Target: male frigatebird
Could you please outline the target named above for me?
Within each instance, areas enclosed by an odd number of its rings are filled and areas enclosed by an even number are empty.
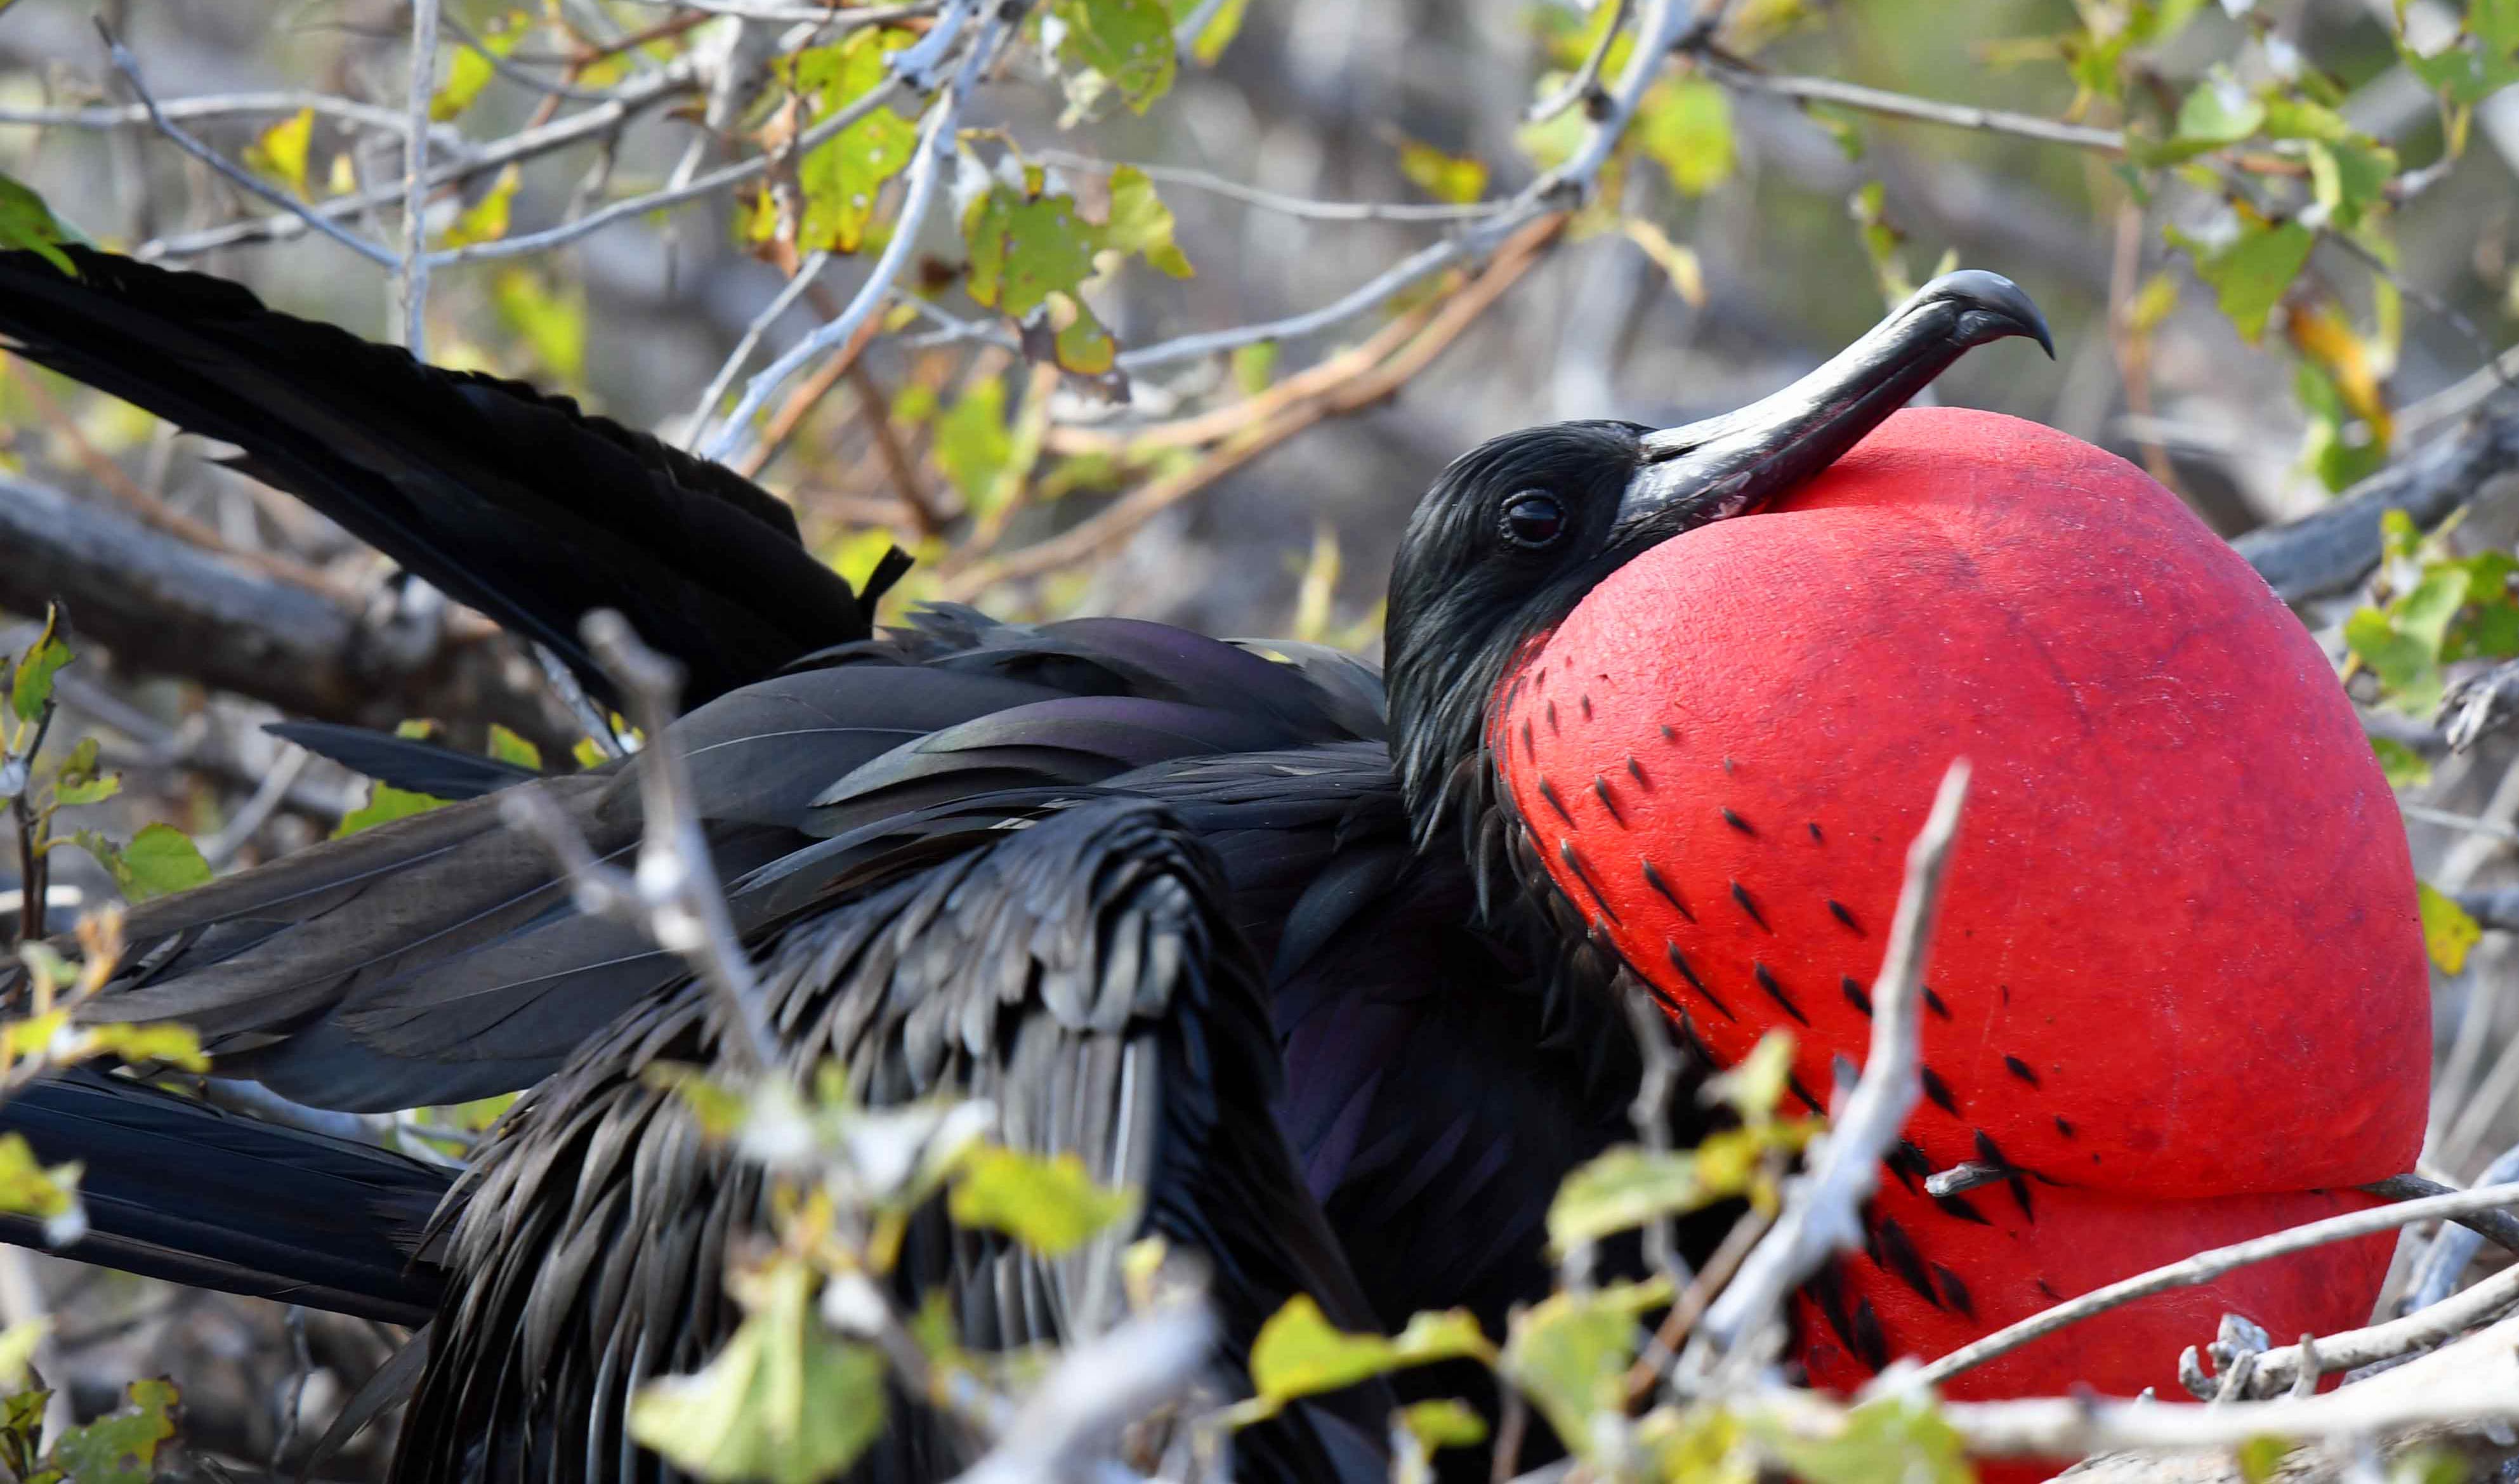
[[[1574,423],[1498,438],[1448,468],[1412,519],[1392,579],[1389,699],[1364,666],[1304,647],[1228,645],[1160,626],[1095,619],[1027,628],[944,609],[873,637],[860,597],[802,555],[782,509],[735,477],[513,383],[438,371],[335,330],[271,313],[233,285],[79,252],[75,280],[24,254],[0,256],[0,331],[19,352],[243,450],[244,464],[521,633],[554,645],[599,695],[607,683],[573,642],[584,610],[608,604],[691,669],[701,705],[659,740],[686,756],[738,925],[768,969],[794,1068],[838,1056],[877,1098],[956,1082],[993,1093],[1018,1142],[1079,1150],[1097,1174],[1148,1190],[1146,1227],[1211,1254],[1225,1324],[1225,1387],[1260,1319],[1300,1288],[1353,1328],[1464,1302],[1488,1320],[1546,1288],[1538,1219],[1561,1174],[1620,1133],[1635,1068],[1609,992],[1625,970],[1669,994],[1709,1042],[1714,995],[1737,1011],[1777,973],[1764,959],[1720,987],[1638,936],[1637,889],[1687,918],[1691,894],[1756,918],[1778,880],[1707,890],[1647,832],[1580,850],[1556,824],[1651,794],[1663,760],[1635,753],[1580,775],[1538,761],[1537,739],[1588,736],[1568,712],[1657,727],[1646,693],[1677,705],[1690,687],[1648,663],[1687,611],[1640,612],[1627,575],[1688,566],[1702,537],[1800,518],[1734,520],[1804,486],[1970,344],[2045,330],[2016,288],[1985,273],[1936,280],[1850,351],[1777,398],[1684,430]],[[134,911],[128,969],[93,1014],[195,1024],[228,1070],[324,1107],[391,1108],[477,1096],[537,1081],[451,1201],[434,1344],[396,1466],[407,1479],[652,1477],[619,1432],[625,1396],[642,1378],[696,1365],[731,1328],[723,1256],[758,1194],[639,1072],[654,1060],[707,1061],[722,1027],[675,964],[627,930],[575,915],[550,862],[500,828],[487,798],[418,815]],[[376,1308],[425,1304],[432,1269],[375,1262],[378,1242],[416,1240],[403,1174],[376,1179],[375,1222],[219,1234],[197,1269],[141,1191],[110,1261],[271,1292],[296,1255],[335,1255],[324,1294]],[[937,1228],[911,1251],[909,1279],[952,1288],[971,1342],[998,1346],[1073,1332],[1069,1274]],[[1245,1474],[1304,1478],[1374,1472],[1383,1397],[1367,1388],[1247,1438]],[[300,738],[383,779],[486,795],[514,777],[413,743],[301,730]],[[189,1116],[155,1100],[121,1122],[30,1105],[39,1151],[113,1166]],[[635,762],[543,783],[603,852],[627,850],[639,827]],[[1905,1226],[1874,1257],[1887,1272],[1987,1287],[1979,1262]],[[955,1439],[924,1425],[899,1428],[876,1467],[914,1477],[952,1471]],[[1802,774],[1807,791],[1902,809],[1905,781],[1857,770]],[[1838,601],[1825,582],[1746,583],[1727,598],[1787,616]],[[1869,1288],[1838,1332],[1910,1334]],[[1939,661],[1999,696],[2019,675],[1945,649]],[[1745,836],[1825,824],[1809,819],[1723,818]],[[1755,685],[1755,653],[1693,653]],[[216,1120],[198,1136],[205,1169],[238,1135]],[[1544,658],[1582,633],[1581,676]],[[1854,933],[1878,902],[1830,898]],[[1945,596],[1921,586],[1902,641]],[[1760,755],[1782,771],[1790,729]]]

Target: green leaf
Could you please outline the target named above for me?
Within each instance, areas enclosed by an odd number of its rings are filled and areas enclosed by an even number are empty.
[[[1418,1313],[1398,1337],[1350,1333],[1334,1328],[1309,1294],[1296,1294],[1264,1323],[1253,1345],[1250,1374],[1261,1407],[1244,1419],[1266,1416],[1287,1401],[1339,1389],[1400,1368],[1459,1358],[1490,1359],[1495,1353],[1473,1317],[1465,1310]]]
[[[1475,1446],[1486,1440],[1487,1429],[1483,1419],[1472,1408],[1458,1399],[1445,1398],[1420,1402],[1406,1407],[1400,1413],[1400,1422],[1429,1452],[1442,1448]]]
[[[916,127],[887,107],[879,107],[807,153],[797,168],[804,204],[798,227],[798,246],[807,250],[858,251],[876,208],[882,187],[906,168],[916,149]],[[795,89],[815,99],[818,116],[831,117],[885,81],[891,56],[915,39],[907,32],[890,28],[865,28],[853,33],[841,43],[801,52],[792,66]]]
[[[1092,271],[1100,234],[1079,214],[1073,197],[1063,195],[1030,199],[1000,185],[975,199],[967,209],[962,226],[971,265],[965,289],[976,302],[996,308],[1010,318],[1021,319],[1043,304],[1051,291],[1072,293]]]
[[[118,795],[121,782],[119,774],[100,772],[100,746],[93,736],[80,739],[55,772],[53,802],[60,807],[76,807],[100,803]]]
[[[2453,898],[2426,883],[2417,883],[2418,914],[2427,954],[2442,973],[2453,975],[2461,971],[2471,950],[2480,941],[2483,930],[2473,917]]]
[[[2209,76],[2189,93],[2179,110],[2176,136],[2183,141],[2214,146],[2235,143],[2254,135],[2267,118],[2267,107],[2249,94],[2225,67],[2215,67]]]
[[[539,272],[521,265],[503,267],[491,280],[492,303],[506,327],[521,335],[541,365],[560,379],[574,384],[584,381],[586,308],[582,290],[554,291]]]
[[[2413,715],[2429,715],[2438,707],[2444,688],[2441,664],[2448,632],[2470,590],[2473,573],[2462,563],[2445,562],[2430,565],[2412,590],[2391,602],[2384,611],[2364,606],[2348,617],[2342,630],[2346,647],[2379,678],[2384,698],[2392,705]]]
[[[1001,378],[991,376],[969,383],[951,406],[936,419],[934,456],[939,466],[972,508],[983,513],[1001,472],[1013,456],[1013,439],[1005,419],[1005,388]]]
[[[307,166],[315,117],[313,109],[307,108],[264,130],[244,152],[244,161],[250,167],[284,185],[302,198],[308,195]]]
[[[40,718],[52,698],[55,677],[72,658],[71,652],[60,639],[47,636],[18,658],[11,693],[11,708],[22,720],[32,721]]]
[[[764,1480],[773,1484],[810,1484],[841,1474],[882,1432],[885,1422],[885,1366],[875,1349],[831,1335],[812,1311],[813,1273],[799,1260],[780,1262],[749,1284],[749,1315],[721,1351],[697,1373],[653,1380],[634,1394],[628,1417],[631,1437],[686,1471],[706,1480]]]
[[[1685,196],[1700,196],[1728,180],[1737,165],[1737,145],[1728,93],[1722,87],[1698,76],[1673,76],[1656,83],[1642,99],[1631,129],[1638,148],[1663,169],[1675,189]]]
[[[971,1150],[954,1178],[948,1203],[949,1216],[958,1225],[998,1230],[1036,1252],[1054,1257],[1070,1252],[1097,1234],[1134,1215],[1138,1201],[1133,1192],[1097,1185],[1073,1152],[1043,1158],[999,1147],[985,1146]]]
[[[1069,65],[1090,69],[1116,88],[1133,111],[1141,113],[1172,86],[1175,70],[1175,51],[1171,15],[1163,0],[1055,0],[1050,11],[1067,27],[1058,47],[1061,60]]]
[[[399,789],[381,782],[371,782],[368,803],[344,815],[332,838],[338,839],[382,824],[441,807],[446,801],[422,794]]]
[[[2191,253],[2199,278],[2216,290],[2220,306],[2245,339],[2254,342],[2261,337],[2267,321],[2308,260],[2316,240],[2314,232],[2295,222],[2270,225],[2244,222],[2236,239],[2216,248],[2172,228],[2169,239]]]
[[[2472,107],[2519,78],[2519,5],[2509,0],[2471,0],[2459,43],[2429,57],[2417,56],[2400,42],[2403,61],[2425,83],[2457,104]]]
[[[40,196],[13,178],[0,173],[0,248],[31,250],[64,273],[75,277],[75,266],[60,245],[79,240],[57,220]]]
[[[96,831],[80,830],[70,839],[95,858],[112,875],[124,898],[134,903],[206,883],[213,873],[190,838],[167,823],[154,823],[144,827],[127,846],[117,846]]]
[[[1616,1146],[1569,1173],[1553,1200],[1546,1218],[1551,1250],[1559,1254],[1616,1232],[1638,1228],[1664,1216],[1696,1209],[1720,1197],[1709,1194],[1700,1179],[1694,1152],[1657,1154],[1634,1146]]]
[[[1973,1484],[1961,1435],[1942,1418],[1933,1400],[1907,1392],[1855,1407],[1845,1415],[1843,1430],[1831,1439],[1813,1439],[1753,1419],[1752,1429],[1794,1476],[1808,1484],[1878,1484],[1885,1479],[1907,1484]]]
[[[1431,145],[1413,141],[1402,141],[1397,154],[1401,176],[1440,201],[1458,204],[1475,202],[1484,195],[1488,176],[1486,164],[1473,157],[1452,155]]]
[[[1664,1404],[1648,1414],[1637,1423],[1636,1442],[1657,1466],[1652,1478],[1700,1484],[1753,1484],[1761,1476],[1754,1451],[1745,1446],[1745,1429],[1732,1409],[1713,1405],[1700,1405],[1682,1409]]]
[[[1636,1352],[1639,1315],[1671,1302],[1672,1290],[1666,1278],[1641,1283],[1622,1283],[1587,1292],[1560,1291],[1522,1313],[1513,1326],[1502,1356],[1502,1372],[1547,1419],[1563,1445],[1579,1457],[1588,1455],[1593,1443],[1592,1415],[1599,1410],[1623,1410],[1623,1376]]]
[[[1102,244],[1109,249],[1139,255],[1154,269],[1178,280],[1193,276],[1192,267],[1174,240],[1175,222],[1171,211],[1161,200],[1150,178],[1135,166],[1123,165],[1115,170],[1108,181],[1111,198],[1107,221],[1102,230]]]
[[[88,1027],[82,1032],[90,1045],[132,1064],[161,1063],[198,1074],[209,1071],[209,1058],[201,1051],[198,1034],[188,1026],[167,1023],[148,1024],[104,1023]]]
[[[2410,747],[2389,738],[2373,736],[2370,740],[2387,781],[2394,789],[2426,786],[2432,781],[2432,769],[2428,761]]]
[[[2288,1439],[2274,1435],[2262,1434],[2244,1440],[2234,1452],[2242,1477],[2250,1484],[2268,1484],[2296,1445]]]
[[[1256,342],[1238,347],[1231,353],[1230,364],[1233,379],[1238,389],[1247,397],[1259,395],[1270,386],[1279,351],[1278,341],[1269,340]]]
[[[161,1378],[130,1381],[125,1389],[125,1404],[116,1411],[65,1434],[46,1460],[61,1484],[149,1484],[158,1476],[160,1447],[175,1442],[181,1395],[175,1383]]]
[[[487,744],[488,755],[494,759],[518,766],[539,771],[542,767],[541,752],[537,745],[502,724],[494,722],[488,727]]]

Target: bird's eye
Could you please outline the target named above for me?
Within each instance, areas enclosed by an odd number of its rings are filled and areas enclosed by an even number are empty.
[[[1524,491],[1510,498],[1502,508],[1502,533],[1511,544],[1528,549],[1542,549],[1555,544],[1563,534],[1567,524],[1563,506],[1555,497],[1541,492]]]

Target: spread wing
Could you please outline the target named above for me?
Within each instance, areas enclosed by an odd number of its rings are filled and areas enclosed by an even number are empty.
[[[1309,1292],[1349,1329],[1375,1323],[1270,1113],[1281,1084],[1257,964],[1227,916],[1215,861],[1168,811],[1139,800],[1086,801],[784,928],[762,960],[772,1015],[785,1034],[784,1070],[802,1079],[827,1058],[845,1064],[861,1096],[884,1105],[950,1091],[990,1099],[1004,1142],[1035,1153],[1075,1153],[1097,1180],[1143,1192],[1141,1223],[1050,1262],[924,1212],[904,1246],[899,1275],[906,1295],[950,1294],[967,1345],[994,1349],[1076,1338],[1112,1318],[1119,1246],[1146,1232],[1208,1255],[1225,1339],[1215,1382],[1232,1396],[1258,1325],[1293,1292]],[[401,1476],[515,1479],[661,1478],[622,1434],[622,1407],[641,1378],[697,1368],[738,1319],[721,1285],[730,1245],[762,1226],[761,1180],[701,1139],[686,1110],[641,1075],[658,1061],[712,1062],[720,1030],[704,992],[685,982],[607,1030],[518,1105],[476,1164],[452,1248],[454,1294],[441,1321],[440,1350],[405,1427]],[[1240,1478],[1292,1480],[1378,1479],[1389,1394],[1367,1386],[1241,1436]],[[945,1477],[968,1461],[968,1442],[938,1418],[896,1410],[896,1425],[862,1478]]]

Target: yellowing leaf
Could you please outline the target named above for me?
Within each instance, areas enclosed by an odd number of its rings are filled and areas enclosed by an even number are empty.
[[[132,1064],[162,1063],[197,1074],[208,1072],[211,1062],[201,1050],[198,1035],[188,1026],[172,1024],[124,1024],[109,1023],[87,1027],[83,1033],[91,1045]]]
[[[1449,1447],[1475,1446],[1485,1440],[1488,1431],[1483,1419],[1466,1403],[1456,1399],[1445,1398],[1421,1402],[1405,1407],[1400,1414],[1401,1424],[1429,1451]]]
[[[773,1484],[810,1484],[840,1475],[881,1433],[885,1422],[885,1362],[872,1347],[833,1337],[812,1310],[812,1273],[799,1261],[780,1262],[751,1286],[752,1311],[722,1350],[700,1372],[654,1380],[634,1394],[628,1417],[632,1438],[688,1472],[710,1480],[764,1480]]]
[[[1745,1119],[1753,1120],[1770,1116],[1786,1093],[1792,1065],[1793,1037],[1789,1031],[1776,1030],[1767,1032],[1744,1059],[1708,1084],[1708,1094],[1730,1104]]]
[[[446,801],[420,793],[398,789],[381,782],[371,782],[368,803],[345,815],[331,837],[336,839],[442,806]]]
[[[2249,1484],[2265,1484],[2273,1478],[2295,1446],[2290,1440],[2270,1434],[2263,1434],[2246,1439],[2234,1452],[2242,1477]]]
[[[82,1167],[75,1162],[46,1167],[38,1161],[23,1135],[13,1131],[0,1135],[0,1209],[46,1221],[49,1241],[73,1240],[84,1227],[76,1195]],[[66,1222],[68,1239],[60,1236]]]
[[[1279,350],[1278,342],[1271,340],[1256,342],[1238,347],[1230,355],[1230,366],[1235,385],[1246,396],[1257,396],[1270,385]]]
[[[1331,1325],[1313,1297],[1298,1293],[1263,1324],[1251,1352],[1251,1375],[1260,1407],[1246,1414],[1246,1420],[1270,1415],[1285,1402],[1348,1386],[1398,1368],[1459,1358],[1490,1359],[1494,1352],[1473,1317],[1463,1310],[1417,1313],[1397,1338],[1343,1331]]]
[[[487,754],[496,760],[538,771],[542,768],[541,752],[537,745],[502,724],[493,722],[488,729]]]
[[[60,245],[78,240],[56,219],[40,196],[13,178],[0,173],[0,248],[31,250],[64,273],[75,275],[74,264]]]
[[[1484,193],[1489,172],[1483,162],[1472,157],[1452,155],[1430,145],[1405,140],[1399,147],[1399,167],[1403,177],[1440,201],[1455,203],[1477,202]]]
[[[1013,453],[1013,441],[1005,420],[1006,391],[1002,379],[993,376],[971,382],[935,422],[934,458],[965,502],[977,508],[984,504]]]
[[[11,689],[11,708],[22,720],[32,721],[41,717],[52,697],[55,677],[72,658],[71,651],[57,638],[46,636],[18,658]]]
[[[509,229],[512,200],[520,180],[519,168],[511,163],[501,171],[486,194],[476,202],[461,212],[442,238],[440,245],[450,248],[505,239]]]
[[[432,97],[429,110],[432,121],[447,122],[466,109],[497,73],[493,57],[505,58],[514,47],[521,31],[483,36],[481,48],[464,43],[455,48],[449,65],[447,81]]]
[[[1213,65],[1240,29],[1248,7],[1248,0],[1224,0],[1191,43],[1192,57],[1203,65]],[[1175,23],[1185,22],[1198,8],[1202,0],[1171,0],[1171,11]]]
[[[1681,298],[1694,309],[1705,303],[1705,287],[1701,260],[1693,248],[1675,242],[1656,224],[1636,218],[1626,218],[1620,224],[1625,235],[1648,254],[1664,273]]]
[[[48,1316],[38,1316],[10,1326],[0,1333],[0,1390],[14,1391],[26,1384],[28,1368],[36,1350],[51,1331],[52,1322]]]
[[[1737,146],[1728,94],[1721,87],[1699,76],[1664,77],[1646,92],[1631,128],[1639,150],[1662,167],[1676,190],[1687,196],[1701,195],[1728,180],[1737,164]]]
[[[64,1435],[47,1458],[48,1467],[59,1472],[38,1477],[58,1478],[61,1484],[149,1484],[159,1476],[160,1447],[175,1442],[181,1394],[173,1382],[161,1379],[135,1380],[126,1385],[124,1406]]]
[[[308,158],[314,123],[314,110],[309,107],[266,129],[244,152],[245,162],[256,170],[279,181],[299,196],[307,196]]]
[[[1044,1158],[998,1147],[984,1146],[969,1152],[955,1177],[949,1197],[948,1213],[957,1225],[999,1230],[1037,1252],[1055,1257],[1073,1250],[1098,1233],[1132,1216],[1138,1205],[1133,1192],[1104,1188],[1093,1181],[1077,1156],[1070,1152]]]
[[[518,265],[504,266],[492,279],[492,301],[502,320],[523,337],[543,366],[562,380],[573,383],[583,381],[586,338],[586,310],[582,291],[554,292],[536,270]]]
[[[2462,970],[2469,954],[2481,938],[2483,929],[2469,913],[2453,898],[2426,883],[2418,883],[2418,913],[2427,954],[2443,973],[2454,975]]]
[[[1051,11],[1067,27],[1058,54],[1068,65],[1091,69],[1116,88],[1132,110],[1140,113],[1171,87],[1175,70],[1175,51],[1171,15],[1162,0],[1053,0]]]
[[[1809,1484],[1876,1484],[1888,1479],[1907,1484],[1972,1484],[1973,1477],[1959,1434],[1941,1416],[1931,1399],[1905,1392],[1856,1407],[1845,1415],[1843,1429],[1834,1438],[1814,1439],[1781,1427],[1753,1425],[1768,1447],[1793,1475]]]
[[[906,167],[917,143],[915,127],[887,107],[879,107],[808,153],[798,166],[798,183],[804,197],[797,242],[802,249],[855,253],[863,241],[883,186]],[[817,117],[829,117],[858,101],[887,79],[890,55],[912,42],[910,33],[891,28],[861,28],[839,44],[807,50],[795,59],[793,74],[795,89],[815,99]]]
[[[1010,318],[1021,319],[1042,304],[1053,290],[1072,293],[1092,271],[1099,235],[1078,212],[1073,197],[1062,195],[1029,199],[999,185],[974,200],[967,209],[962,226],[971,263],[966,291],[979,303],[995,307]]]

